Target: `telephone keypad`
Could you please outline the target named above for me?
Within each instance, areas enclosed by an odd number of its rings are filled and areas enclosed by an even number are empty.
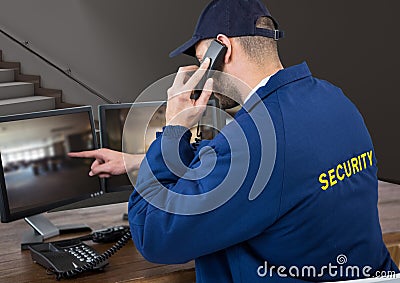
[[[81,262],[85,262],[88,263],[94,260],[98,255],[94,250],[85,245],[76,245],[78,246],[67,247],[69,248],[64,248],[64,251],[70,254],[76,258]]]

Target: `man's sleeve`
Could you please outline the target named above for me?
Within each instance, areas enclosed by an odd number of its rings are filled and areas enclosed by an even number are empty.
[[[135,191],[131,196],[129,203],[129,219],[133,239],[137,248],[146,259],[153,262],[170,264],[186,262],[207,254],[229,247],[258,235],[275,220],[277,216],[280,194],[273,189],[250,202],[248,195],[257,168],[257,147],[252,148],[249,161],[251,165],[246,172],[232,172],[232,164],[244,163],[248,152],[244,151],[233,156],[230,151],[230,144],[221,134],[207,146],[203,148],[194,156],[190,141],[190,133],[183,127],[168,126],[150,147],[140,169]],[[244,175],[243,182],[235,185],[229,184],[226,177],[231,174]],[[209,193],[219,189],[223,196],[229,195],[218,203],[220,197]],[[178,151],[181,161],[174,159],[173,151]],[[224,194],[231,189],[232,194]],[[266,204],[268,198],[271,205]],[[214,203],[216,208],[210,209]],[[197,210],[205,207],[204,211]],[[224,188],[221,184],[227,184]],[[188,166],[183,169],[183,165]]]

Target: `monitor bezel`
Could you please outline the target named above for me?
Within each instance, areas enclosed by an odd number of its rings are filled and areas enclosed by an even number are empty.
[[[0,151],[0,202],[1,222],[6,223],[25,218],[31,216],[46,212],[59,207],[77,202],[86,199],[92,198],[104,193],[104,187],[99,178],[99,190],[89,194],[83,194],[78,197],[66,200],[59,201],[52,203],[21,211],[11,213],[9,207],[8,198],[1,153]],[[80,113],[88,113],[93,139],[93,149],[99,149],[98,145],[94,123],[92,108],[91,106],[78,107],[52,110],[28,113],[4,116],[0,116],[0,123],[33,119]]]

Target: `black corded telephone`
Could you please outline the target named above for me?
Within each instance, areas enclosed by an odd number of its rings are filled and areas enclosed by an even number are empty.
[[[215,39],[211,43],[203,58],[210,58],[211,61],[207,72],[203,77],[197,86],[191,97],[191,99],[193,99],[197,100],[200,96],[207,80],[211,77],[212,77],[213,73],[212,71],[222,71],[222,67],[224,60],[225,55],[227,51],[227,48],[224,44],[219,41]]]
[[[92,234],[74,239],[33,245],[29,246],[33,261],[43,266],[50,272],[56,275],[56,279],[59,280],[62,278],[70,278],[79,274],[85,271],[94,270],[102,270],[108,263],[108,258],[125,245],[131,237],[129,226],[118,226],[112,228],[96,231]],[[91,247],[81,241],[91,240],[100,243],[116,242],[115,245],[102,254],[100,254]]]
[[[200,81],[191,95],[191,99],[197,100],[200,96],[203,90],[205,84],[208,79],[213,76],[213,71],[222,71],[222,67],[224,60],[225,55],[227,51],[227,47],[222,43],[218,40],[214,39],[211,43],[203,58],[210,58],[210,64],[208,69],[206,73]],[[202,139],[202,134],[200,131],[200,121],[197,127],[197,132],[194,146],[197,147]],[[210,99],[215,101],[215,105],[218,106],[217,100],[216,102],[213,94]]]

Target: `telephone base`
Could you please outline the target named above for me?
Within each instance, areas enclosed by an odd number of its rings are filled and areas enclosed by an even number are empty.
[[[46,218],[42,215],[36,215],[32,217],[25,218],[26,221],[32,228],[25,232],[22,238],[21,245],[21,250],[27,250],[29,245],[43,243],[44,240],[62,234],[68,234],[84,232],[90,232],[93,230],[85,224],[81,224],[67,225],[56,226],[53,224]]]

